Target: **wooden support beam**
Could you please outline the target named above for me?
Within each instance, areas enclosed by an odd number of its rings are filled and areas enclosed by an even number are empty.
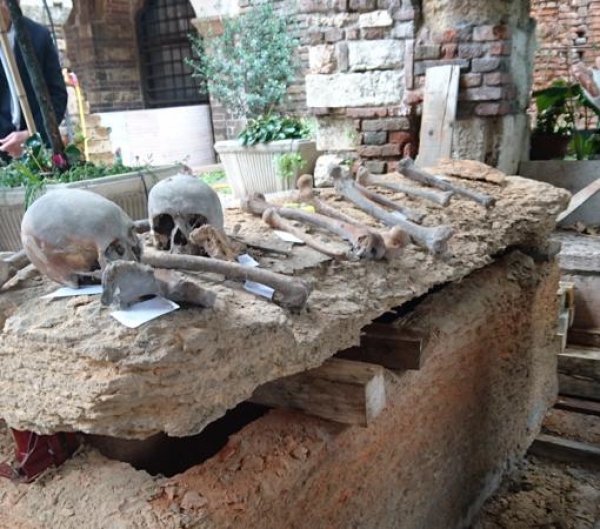
[[[421,369],[424,359],[423,351],[425,346],[426,337],[390,324],[380,323],[373,323],[363,328],[361,333],[360,346],[341,351],[335,356],[342,358],[382,365],[384,367],[391,370],[417,370]]]
[[[590,415],[600,416],[600,402],[593,401],[564,396],[559,396],[554,408]]]
[[[577,463],[600,468],[600,446],[593,445],[565,439],[550,435],[540,434],[535,440],[529,450],[531,454],[569,463]]]
[[[560,394],[593,399],[600,400],[600,349],[570,346],[566,348],[564,352],[558,355],[559,390]]]
[[[600,348],[600,329],[586,329],[571,327],[568,333],[568,340],[569,344],[585,346],[594,347]]]
[[[569,220],[568,217],[597,193],[600,192],[600,178],[598,178],[572,196],[568,208],[558,215],[557,220],[557,224],[568,224]]]
[[[250,402],[271,407],[300,410],[308,414],[345,424],[367,426],[379,415],[386,404],[384,371],[381,366],[347,360],[332,358],[318,368],[270,382],[256,389],[251,397]]]

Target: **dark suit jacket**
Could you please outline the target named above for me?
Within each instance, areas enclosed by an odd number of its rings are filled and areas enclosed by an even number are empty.
[[[27,18],[24,18],[25,27],[29,32],[35,53],[46,81],[58,123],[64,118],[67,102],[67,93],[61,70],[57,51],[47,28]],[[18,67],[37,128],[45,142],[50,145],[49,139],[46,133],[40,108],[18,44],[15,44],[15,55]],[[15,130],[12,122],[10,89],[4,71],[0,63],[0,138],[3,138]],[[21,121],[21,130],[27,129],[23,115]]]

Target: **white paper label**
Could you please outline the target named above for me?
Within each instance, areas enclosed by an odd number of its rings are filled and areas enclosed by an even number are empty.
[[[278,230],[274,230],[274,233],[279,237],[286,242],[294,243],[299,244],[304,244],[304,241],[295,236],[294,235],[287,232]]]
[[[250,281],[246,281],[243,288],[247,291],[266,298],[270,300],[272,299],[275,291],[274,289],[263,284]]]
[[[70,297],[74,296],[93,295],[97,295],[102,294],[102,285],[90,285],[85,287],[76,288],[64,287],[60,288],[54,292],[46,295],[42,296],[42,299],[48,299]]]
[[[111,316],[125,326],[131,328],[136,328],[149,321],[179,309],[179,305],[165,298],[159,296],[154,298],[134,304],[126,309],[119,310],[111,312]]]
[[[244,254],[239,256],[238,255],[237,259],[240,264],[244,266],[251,267],[258,267],[259,265],[260,264],[249,255],[248,254]]]

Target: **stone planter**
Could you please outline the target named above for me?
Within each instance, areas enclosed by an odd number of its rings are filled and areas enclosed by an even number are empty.
[[[153,168],[142,168],[137,172],[135,172],[64,184],[52,184],[47,186],[46,190],[62,187],[85,189],[95,192],[113,201],[121,207],[135,220],[147,218],[147,195],[150,189],[158,182],[181,171],[181,165],[172,165]],[[21,222],[25,209],[25,190],[21,188],[0,188],[0,251],[15,251],[21,248],[20,230]]]
[[[295,188],[295,181],[299,174],[289,179],[285,179],[277,175],[272,161],[276,155],[292,152],[299,152],[306,162],[306,166],[300,173],[313,173],[317,157],[316,142],[311,140],[299,140],[283,140],[247,147],[243,146],[236,140],[226,140],[215,143],[215,149],[219,155],[229,183],[236,198],[241,198],[256,192],[267,193],[289,190]]]

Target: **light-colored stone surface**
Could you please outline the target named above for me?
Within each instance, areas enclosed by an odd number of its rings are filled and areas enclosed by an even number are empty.
[[[404,59],[404,42],[391,39],[384,39],[382,40],[358,41],[348,41],[348,48],[349,66],[352,71],[360,71],[380,69],[402,68]]]
[[[558,273],[555,263],[535,264],[531,258],[515,251],[494,264],[428,297],[400,322],[432,335],[424,349],[425,360],[421,371],[386,372],[387,408],[369,428],[349,427],[291,412],[273,411],[231,436],[228,443],[213,457],[173,478],[154,478],[127,465],[109,461],[88,447],[58,470],[49,473],[31,485],[14,485],[6,480],[0,481],[0,527],[14,529],[222,529],[313,529],[346,528],[450,529],[468,527],[469,520],[510,464],[521,457],[538,430],[545,411],[555,401],[557,344],[554,340]],[[0,454],[11,455],[5,432],[0,428]]]
[[[316,74],[328,74],[333,72],[336,68],[337,63],[336,61],[335,48],[331,45],[319,45],[315,46],[309,47],[309,68],[311,73]]]
[[[317,160],[313,180],[314,187],[322,188],[323,187],[333,187],[333,181],[329,174],[329,168],[333,165],[342,165],[346,161],[344,156],[341,154],[326,154],[320,156]]]
[[[359,26],[362,28],[384,27],[388,27],[393,24],[393,20],[390,14],[387,10],[379,10],[368,13],[361,14],[359,18]]]
[[[141,439],[161,430],[176,437],[197,433],[236,404],[248,398],[256,387],[270,380],[318,366],[338,350],[357,344],[361,328],[379,315],[429,291],[434,286],[461,279],[491,262],[492,256],[515,244],[534,245],[552,231],[557,213],[565,207],[569,196],[564,190],[518,177],[509,177],[505,188],[490,184],[461,181],[461,185],[497,195],[497,206],[487,211],[473,202],[457,199],[444,209],[396,195],[390,196],[426,214],[425,225],[450,224],[455,231],[446,256],[437,258],[410,244],[400,257],[390,262],[361,262],[330,265],[309,248],[296,248],[290,260],[257,256],[262,266],[312,283],[314,288],[305,311],[297,315],[213,276],[197,281],[218,293],[218,300],[213,310],[187,308],[149,323],[138,329],[127,329],[116,322],[94,296],[49,301],[39,298],[57,288],[48,281],[30,281],[21,288],[1,292],[0,309],[3,330],[0,339],[0,415],[11,427],[43,433],[72,430]],[[277,245],[275,235],[258,220],[236,210],[227,210],[226,221],[229,230],[239,224],[239,236]],[[374,223],[327,191],[322,191],[322,198],[365,221]]]
[[[341,118],[329,117],[318,119],[316,143],[317,142],[317,151],[350,151],[357,148],[359,135],[356,131],[353,119],[347,119]]]
[[[432,30],[439,31],[466,24],[478,24],[521,23],[529,19],[529,3],[521,0],[509,0],[498,2],[491,2],[487,0],[463,0],[457,3],[453,0],[424,0],[422,4],[422,11],[425,22]]]
[[[337,108],[341,107],[380,106],[398,104],[402,101],[404,73],[400,71],[379,71],[373,72],[323,75],[309,74],[306,78],[307,107],[326,107]]]

